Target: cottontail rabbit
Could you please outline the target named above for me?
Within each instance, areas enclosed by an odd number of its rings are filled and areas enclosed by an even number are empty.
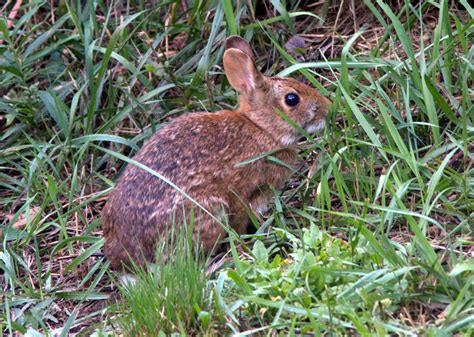
[[[262,158],[244,165],[238,164],[272,150],[279,150],[271,155],[291,166],[296,160],[296,151],[291,147],[299,138],[298,131],[276,114],[277,108],[310,133],[324,127],[329,101],[314,89],[291,78],[266,77],[257,71],[251,48],[245,40],[233,35],[226,40],[226,50],[223,57],[225,72],[230,83],[240,94],[238,110],[223,110],[213,113],[192,113],[176,118],[151,137],[133,159],[161,174],[172,182],[211,213],[222,219],[226,217],[228,224],[239,233],[245,232],[248,220],[246,210],[248,206],[255,211],[261,211],[271,195],[271,187],[281,188],[291,172],[286,168]],[[199,237],[202,248],[207,251],[211,250],[219,239],[225,237],[226,231],[213,217],[193,204],[187,197],[159,178],[134,165],[128,165],[110,195],[102,215],[102,221],[105,238],[105,252],[115,269],[128,264],[131,258],[140,263],[153,260],[156,244],[165,230],[173,223],[183,225],[183,217],[193,206],[195,235]]]

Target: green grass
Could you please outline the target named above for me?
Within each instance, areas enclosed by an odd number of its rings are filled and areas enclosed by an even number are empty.
[[[470,336],[474,329],[474,205],[473,10],[466,1],[383,2],[379,1],[350,2],[339,17],[333,2],[327,0],[321,9],[296,7],[296,1],[272,1],[267,9],[254,6],[256,2],[216,1],[115,1],[109,8],[104,1],[61,1],[52,7],[49,1],[35,1],[25,3],[8,31],[6,18],[0,16],[0,311],[0,326],[4,335],[39,332],[44,335],[78,333],[112,334],[120,330],[130,335],[174,332],[208,334],[325,334]],[[257,54],[257,63],[269,75],[302,76],[335,102],[324,135],[301,144],[301,164],[284,191],[275,191],[274,205],[265,218],[253,217],[257,233],[243,237],[246,245],[231,236],[229,253],[217,270],[204,274],[203,262],[183,248],[175,262],[139,275],[137,287],[129,289],[117,284],[101,251],[100,211],[107,194],[127,160],[150,135],[171,119],[189,111],[214,111],[235,106],[237,97],[222,73],[223,38],[235,32],[251,40]],[[314,47],[326,51],[321,54],[307,48],[303,64],[284,45],[293,34],[307,34]],[[326,21],[322,27],[315,24],[322,18]],[[159,287],[157,279],[170,287]],[[349,24],[346,16],[356,16]]]
[[[169,242],[173,249],[166,249],[164,244],[159,245],[157,252],[157,261],[152,267],[145,270],[136,266],[132,267],[133,273],[136,277],[136,283],[122,282],[120,288],[121,301],[118,305],[117,314],[119,318],[118,325],[121,331],[127,336],[146,335],[168,335],[174,332],[178,332],[182,335],[200,332],[211,333],[213,329],[212,312],[208,311],[212,306],[212,288],[206,275],[206,261],[200,255],[197,243],[192,241],[192,235],[181,233],[177,235],[172,229],[163,237],[163,242]],[[192,233],[192,230],[186,232]]]

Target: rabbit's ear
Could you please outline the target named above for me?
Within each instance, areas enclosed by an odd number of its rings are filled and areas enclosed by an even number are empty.
[[[225,51],[223,60],[225,72],[230,83],[238,92],[249,95],[257,88],[261,85],[261,74],[257,71],[251,56],[239,49],[231,48]]]
[[[235,48],[243,52],[249,56],[253,59],[253,54],[252,50],[250,46],[245,39],[242,38],[234,35],[227,38],[225,44],[225,49]]]

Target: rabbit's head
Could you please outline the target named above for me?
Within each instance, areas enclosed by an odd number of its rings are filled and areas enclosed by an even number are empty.
[[[283,145],[290,145],[295,143],[300,136],[297,130],[277,114],[277,110],[282,112],[308,132],[312,133],[324,128],[326,116],[330,101],[311,87],[291,78],[267,77],[260,73],[256,68],[251,48],[245,40],[236,36],[231,36],[226,41],[226,50],[224,54],[224,64],[225,72],[230,83],[240,94],[238,111],[243,114],[264,130],[269,133]]]

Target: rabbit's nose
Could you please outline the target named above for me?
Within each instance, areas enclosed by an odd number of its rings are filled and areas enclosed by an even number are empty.
[[[324,105],[324,106],[326,109],[327,110],[329,109],[332,104],[332,101],[325,97],[323,97]]]

